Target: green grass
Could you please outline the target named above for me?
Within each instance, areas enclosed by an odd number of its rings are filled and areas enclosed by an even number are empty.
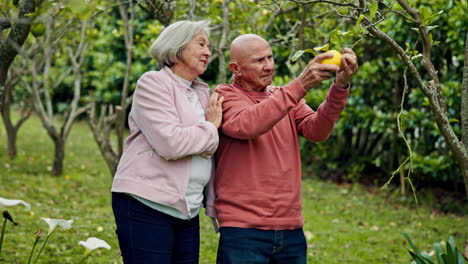
[[[21,129],[18,139],[18,158],[11,162],[6,156],[5,132],[0,128],[0,197],[24,200],[32,205],[32,209],[27,212],[20,206],[6,208],[20,225],[14,227],[8,222],[0,263],[14,263],[16,258],[21,263],[26,263],[34,238],[34,234],[39,228],[47,232],[47,225],[40,217],[75,219],[71,230],[58,229],[52,236],[38,263],[78,263],[85,249],[77,243],[93,235],[111,244],[112,250],[99,249],[92,253],[87,263],[109,264],[121,263],[110,201],[110,188],[112,179],[85,122],[78,122],[73,128],[67,144],[64,175],[59,177],[49,176],[53,153],[53,145],[36,117],[32,117]],[[308,263],[410,263],[410,257],[407,251],[408,245],[401,232],[408,233],[421,250],[429,251],[433,249],[432,243],[444,240],[453,235],[460,250],[464,241],[468,239],[468,222],[466,216],[430,214],[431,208],[426,208],[422,200],[419,215],[414,206],[406,206],[391,199],[388,191],[370,191],[359,184],[340,186],[312,179],[305,179],[303,186],[303,206],[305,221],[304,229],[308,240]],[[201,222],[201,240],[200,263],[205,264],[215,263],[218,236],[213,232],[209,219],[202,213]]]

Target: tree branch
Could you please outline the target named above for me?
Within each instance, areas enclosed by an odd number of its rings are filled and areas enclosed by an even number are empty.
[[[412,23],[416,23],[416,22],[413,18],[406,16],[403,12],[396,10],[390,9],[392,8],[385,3],[386,2],[380,1],[379,0],[379,4],[380,4],[386,7],[389,10],[380,10],[380,12],[391,12],[396,14],[400,16],[406,20],[412,22]]]
[[[298,0],[289,0],[292,2],[299,4],[308,4],[323,3],[335,5],[340,6],[348,6],[356,8],[359,8],[354,4],[350,3],[346,3],[338,2],[327,0],[306,0],[302,1]]]
[[[464,62],[463,78],[462,95],[462,107],[461,111],[462,127],[462,142],[465,148],[465,152],[468,152],[468,31],[467,31],[465,44],[464,57],[465,55]],[[468,199],[468,171],[467,164],[464,165],[466,166],[462,166],[465,185],[466,190]]]
[[[464,147],[453,130],[445,113],[442,109],[439,100],[435,82],[432,80],[428,82],[428,86],[425,85],[417,69],[411,60],[402,48],[389,36],[385,33],[381,31],[376,27],[372,25],[368,19],[364,18],[361,22],[366,26],[370,33],[379,39],[385,42],[393,49],[397,52],[409,69],[415,79],[417,84],[430,101],[430,105],[436,122],[442,134],[452,150],[458,158],[462,157],[466,157],[467,153]]]
[[[224,51],[226,50],[227,46],[227,38],[229,34],[230,30],[229,11],[229,6],[230,0],[223,0],[222,5],[222,26],[221,37],[217,49],[216,47],[216,52],[218,55],[218,74],[217,83],[225,83],[227,78],[226,67],[226,59],[224,55]]]
[[[87,21],[83,21],[81,24],[81,33],[80,40],[74,52],[71,48],[68,48],[69,56],[72,63],[74,75],[74,92],[72,101],[69,107],[69,111],[68,112],[61,130],[61,136],[65,139],[68,135],[75,120],[78,115],[86,111],[86,107],[77,112],[79,101],[81,96],[82,78],[82,74],[81,69],[87,49],[86,37]]]
[[[126,57],[126,68],[124,80],[121,95],[120,110],[117,119],[117,125],[116,130],[118,138],[118,157],[120,158],[123,152],[124,134],[125,122],[126,118],[125,117],[127,106],[127,100],[129,89],[133,55],[133,47],[134,17],[135,11],[134,6],[132,2],[130,2],[127,10],[124,6],[120,6],[119,9],[122,19],[124,23],[125,37]]]
[[[431,44],[429,38],[429,34],[427,28],[424,24],[422,20],[418,10],[413,8],[404,0],[397,0],[400,5],[413,17],[417,26],[422,40],[423,52],[423,56],[422,65],[425,67],[434,83],[434,87],[438,94],[437,99],[442,110],[445,114],[447,111],[447,106],[440,86],[440,82],[438,77],[437,72],[432,62],[431,57]]]
[[[465,147],[465,149],[468,153],[468,32],[467,30],[466,39],[464,53],[464,68],[463,72],[462,91],[462,105],[461,114],[462,122],[461,120],[462,126],[462,141]]]

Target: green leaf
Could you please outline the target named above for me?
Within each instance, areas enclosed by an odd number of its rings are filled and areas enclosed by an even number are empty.
[[[69,8],[71,12],[79,18],[79,19],[84,20],[88,19],[92,15],[92,11],[89,7],[88,2],[83,0],[70,0],[67,7]]]
[[[352,27],[350,31],[351,31],[351,33],[353,36],[361,33],[363,31],[361,30],[362,26],[360,25],[356,25]]]
[[[433,26],[428,26],[427,29],[428,32],[431,31],[431,30],[439,27],[440,26],[437,25]]]
[[[305,50],[299,50],[292,56],[291,61],[295,62],[299,58],[303,55],[304,51]]]
[[[333,46],[341,47],[343,42],[342,37],[343,34],[341,30],[333,29],[329,34],[331,44],[333,44]]]
[[[330,44],[328,43],[322,46],[316,47],[313,48],[314,51],[328,51],[329,49]]]
[[[428,18],[431,19],[431,20],[441,14],[444,13],[444,10],[442,10],[433,15]]]
[[[403,11],[405,9],[396,1],[394,1],[392,7],[393,10],[399,11]]]
[[[413,61],[417,59],[421,58],[424,56],[422,54],[418,54],[411,57],[412,62]]]
[[[298,60],[296,59],[298,59],[305,53],[311,53],[315,55],[316,57],[317,53],[311,49],[307,49],[305,50],[299,50],[292,56],[291,61],[294,62]]]
[[[422,7],[419,9],[419,13],[422,21],[424,25],[428,25],[428,24],[432,23],[434,18],[443,13],[445,12],[442,10],[434,14],[432,14],[432,12],[430,8],[426,7]]]
[[[305,51],[304,49],[304,53],[311,53],[315,56],[319,55],[316,53],[318,52],[313,51],[315,50],[310,49],[306,49]]]
[[[444,252],[441,256],[441,257],[443,260],[442,264],[443,262],[443,264],[448,263],[449,263],[448,260],[447,254],[445,253]]]
[[[414,260],[417,264],[429,264],[419,255],[421,254],[416,254],[414,251],[410,250],[408,250],[408,251]]]
[[[432,13],[431,15],[431,10],[427,7],[425,6],[423,6],[419,8],[419,13],[421,18],[421,22],[422,20],[423,24],[426,24],[426,20],[427,20],[431,17]]]
[[[356,26],[357,24],[358,26],[365,17],[364,13],[363,15],[362,13],[357,20],[356,22]]]
[[[457,255],[458,259],[458,264],[465,264],[465,262],[463,256],[460,254]]]
[[[369,11],[370,15],[369,13],[370,18],[374,17],[378,9],[378,3],[374,1],[374,3],[373,1],[369,8]]]
[[[444,264],[444,259],[443,261],[442,255],[444,254],[441,246],[439,243],[434,243],[435,253],[437,257],[438,264]]]
[[[421,252],[421,255],[423,259],[424,259],[426,263],[433,264],[435,263],[433,262],[431,257],[426,253],[425,252]]]
[[[419,250],[410,238],[409,235],[408,235],[405,233],[403,233],[403,235],[407,240],[414,251],[418,256],[421,255]]]
[[[409,43],[407,41],[405,44],[406,48],[405,52],[407,53],[407,52],[411,51],[411,47]]]
[[[448,263],[457,263],[455,262],[456,260],[457,250],[455,246],[453,237],[451,236],[448,241],[446,245],[447,255],[447,259]]]
[[[87,8],[87,4],[82,0],[70,0],[70,3],[69,1],[68,6],[73,13],[76,13],[85,12]]]

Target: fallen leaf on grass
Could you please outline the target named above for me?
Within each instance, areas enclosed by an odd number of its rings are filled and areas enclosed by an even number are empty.
[[[359,221],[357,224],[359,226],[366,226],[369,224],[366,222]]]

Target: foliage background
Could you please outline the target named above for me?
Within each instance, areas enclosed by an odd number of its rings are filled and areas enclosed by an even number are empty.
[[[295,78],[311,57],[305,55],[302,60],[292,64],[290,58],[297,50],[315,47],[331,42],[334,49],[352,46],[359,58],[360,68],[353,81],[349,102],[330,139],[323,143],[302,142],[303,166],[314,176],[354,181],[365,180],[383,183],[409,154],[402,139],[398,134],[396,121],[402,96],[404,83],[404,65],[394,52],[378,40],[371,38],[355,25],[355,21],[345,16],[347,7],[325,4],[304,4],[300,1],[233,1],[211,0],[207,1],[166,1],[168,8],[167,18],[171,21],[186,19],[206,19],[212,22],[212,32],[211,39],[214,55],[206,73],[200,77],[214,89],[219,79],[218,45],[222,36],[223,12],[227,12],[228,26],[227,43],[240,34],[255,33],[263,36],[271,42],[276,64],[276,76],[273,85],[280,86]],[[119,105],[124,80],[126,53],[123,38],[125,33],[122,20],[116,6],[96,0],[91,2],[94,8],[79,6],[77,1],[63,2],[79,19],[90,19],[92,26],[86,30],[89,47],[83,70],[81,106],[95,100],[100,105]],[[405,175],[411,168],[411,175],[417,187],[430,186],[440,186],[453,191],[463,191],[463,181],[459,166],[431,117],[428,100],[416,86],[414,81],[408,76],[408,91],[402,113],[402,127],[414,154],[412,168],[407,164],[403,167]],[[462,75],[464,36],[468,30],[467,1],[419,0],[410,2],[429,18],[434,42],[432,57],[440,69],[439,76],[449,109],[449,118],[460,138],[461,83]],[[151,43],[165,26],[158,17],[137,6],[163,3],[163,1],[138,1],[135,9],[133,58],[130,82],[130,96],[135,86],[135,82],[145,71],[156,70],[156,62],[149,57],[147,51]],[[378,26],[398,43],[410,45],[416,52],[421,49],[417,32],[399,16],[388,12]],[[78,37],[75,19],[55,50],[54,62],[49,77],[51,81],[70,67],[65,55],[66,49]],[[74,77],[70,75],[55,89],[50,91],[54,109],[59,113],[65,114],[72,98]],[[308,104],[316,109],[325,96],[331,82],[325,82],[322,86],[309,93],[306,98]],[[34,23],[42,23],[46,20],[47,8],[51,9],[54,5],[47,2],[38,10]],[[17,85],[14,95],[14,101],[19,104],[27,97],[28,92],[24,85]],[[29,58],[19,56],[15,62],[18,68],[27,67]],[[396,12],[402,10],[395,1],[380,1],[380,6],[392,6]],[[69,14],[57,16],[59,28],[70,21]],[[35,45],[42,38],[30,36],[24,48]],[[72,11],[78,8],[91,9],[81,14]],[[22,82],[30,82],[30,75],[25,72]],[[227,60],[229,54],[226,48],[221,51]],[[225,82],[229,82],[231,77],[228,70]],[[337,38],[338,31],[347,33]],[[94,10],[96,15],[89,15]]]

